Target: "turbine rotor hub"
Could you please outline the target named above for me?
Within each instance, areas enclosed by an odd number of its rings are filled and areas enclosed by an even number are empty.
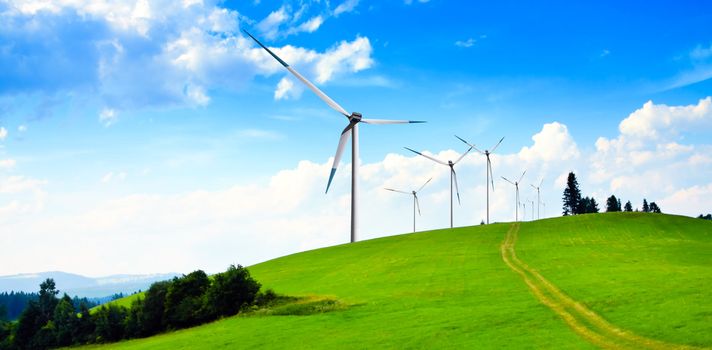
[[[355,120],[356,122],[360,122],[362,118],[362,114],[357,112],[352,112],[351,116],[348,118],[351,120]]]

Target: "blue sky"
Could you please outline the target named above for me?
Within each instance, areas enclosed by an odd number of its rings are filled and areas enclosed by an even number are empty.
[[[421,198],[420,230],[448,225],[448,174],[430,161],[406,153],[405,146],[447,158],[465,150],[453,133],[485,148],[506,136],[493,161],[495,177],[515,177],[526,168],[528,184],[544,179],[546,216],[559,215],[563,176],[576,170],[584,193],[603,203],[613,193],[639,207],[644,197],[658,202],[664,211],[686,215],[710,212],[712,152],[712,6],[703,2],[618,3],[522,2],[370,1],[76,1],[0,0],[0,243],[1,275],[55,269],[92,275],[223,269],[231,263],[250,264],[301,250],[347,242],[350,153],[345,154],[329,195],[323,193],[338,137],[347,121],[329,108],[239,31],[247,29],[344,107],[372,118],[427,120],[427,125],[361,126],[362,239],[407,232],[411,227],[410,201],[381,190],[385,186],[409,190],[434,177]],[[479,224],[484,212],[484,162],[473,154],[464,160],[458,173],[463,203],[456,210],[456,225]],[[513,193],[500,179],[493,195],[493,221],[513,220]],[[534,199],[527,189],[522,199]]]

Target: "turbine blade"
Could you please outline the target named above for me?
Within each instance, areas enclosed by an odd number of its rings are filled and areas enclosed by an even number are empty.
[[[456,173],[453,168],[451,170],[453,177],[455,187],[458,200],[458,204],[461,205],[459,192],[459,188],[458,186]]]
[[[342,132],[337,148],[332,167],[327,186],[325,193],[328,193],[330,186],[343,153],[344,147],[349,138],[351,134],[351,130],[356,123],[350,123]]]
[[[362,118],[361,121],[367,124],[398,124],[419,123],[425,123],[425,121],[421,121],[399,120],[395,120],[373,119],[368,119]]]
[[[419,216],[421,215],[421,211],[419,205],[419,201],[417,195],[414,195],[417,209],[418,211]]]
[[[432,179],[432,177],[426,181],[416,192],[420,192]]]
[[[522,181],[524,174],[525,176],[526,171],[527,170],[525,170],[520,177],[519,181],[516,183],[521,183],[521,179]]]
[[[511,184],[516,186],[515,183],[504,177],[501,178],[503,179]]]
[[[443,165],[448,165],[448,164],[442,161],[430,156],[424,154],[414,150],[407,147],[403,147],[406,149],[417,154]]]
[[[538,187],[536,188],[539,189],[543,183],[543,180],[545,179],[542,178]]]
[[[482,154],[485,154],[480,150],[473,144],[471,144],[465,140],[456,135],[453,135],[457,138],[464,143],[471,147],[478,152]]]
[[[471,145],[470,148],[459,157],[453,164],[453,165],[458,163],[459,162],[471,151],[473,147]]]
[[[351,116],[344,108],[334,101],[319,89],[312,83],[291,67],[274,53],[253,36],[250,33],[243,29],[243,32],[253,39],[255,42],[265,50],[282,65],[297,78],[302,82],[311,90],[321,99],[326,103],[333,109],[347,117]]]
[[[412,194],[409,192],[407,192],[399,190],[388,188],[383,188],[386,190],[400,193],[407,194]]]
[[[530,184],[531,188],[532,186],[533,188],[538,190],[538,187],[537,187],[532,184]]]
[[[493,153],[496,149],[501,143],[504,139],[504,137],[502,137],[499,141],[492,149],[490,152],[491,153]]]

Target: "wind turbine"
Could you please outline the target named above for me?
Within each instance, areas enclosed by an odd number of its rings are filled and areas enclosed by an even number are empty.
[[[486,156],[487,162],[486,172],[486,176],[487,180],[486,179],[487,205],[487,224],[489,224],[489,186],[491,182],[492,189],[494,192],[494,186],[490,156],[501,143],[503,141],[504,137],[501,138],[497,144],[493,147],[491,151],[489,150],[482,151],[478,149],[472,144],[469,143],[456,135],[454,136],[481,154]]]
[[[534,205],[534,201],[532,200],[530,201],[531,205],[531,211],[532,221],[535,220],[534,215],[534,210],[533,212]]]
[[[419,192],[433,179],[431,178],[430,178],[416,191],[407,192],[405,191],[388,188],[385,188],[385,190],[401,193],[406,194],[412,194],[413,198],[413,232],[416,232],[416,207],[417,209],[418,215],[420,215],[420,209],[417,194]]]
[[[518,186],[526,172],[526,170],[525,170],[520,177],[518,181],[514,182],[511,181],[506,178],[502,177],[504,180],[515,186],[516,191],[515,192],[516,194],[515,199],[516,197],[515,212],[515,221],[518,221],[518,217],[519,197],[519,190]]]
[[[450,167],[451,176],[450,177],[450,190],[451,194],[450,199],[450,218],[451,228],[453,228],[453,181],[457,195],[458,203],[460,203],[459,189],[457,183],[456,173],[454,170],[454,165],[464,158],[464,156],[473,148],[471,147],[458,158],[455,162],[448,160],[447,163],[409,148],[407,147],[403,147],[406,149],[440,164],[445,165]]]
[[[352,172],[351,195],[351,235],[350,240],[352,243],[356,241],[358,212],[357,198],[358,190],[358,163],[359,153],[358,124],[361,122],[368,124],[394,124],[423,123],[423,121],[393,120],[371,119],[362,118],[362,114],[357,112],[348,113],[344,108],[330,98],[307,79],[300,74],[243,28],[243,32],[250,37],[291,73],[304,84],[322,100],[333,109],[348,118],[349,122],[342,132],[340,137],[326,189],[327,193],[340,161],[344,147],[350,136],[352,136]]]
[[[542,180],[540,182],[539,186],[534,186],[532,183],[531,185],[537,192],[537,219],[539,219],[541,218],[540,213],[540,203],[541,205],[540,196],[540,188],[543,183],[543,177]]]

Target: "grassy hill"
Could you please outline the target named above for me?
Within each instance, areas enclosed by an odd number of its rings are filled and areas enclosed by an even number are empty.
[[[277,316],[251,315],[234,317],[194,328],[105,346],[109,348],[154,349],[277,348],[575,348],[649,349],[712,347],[712,222],[690,218],[658,214],[614,213],[549,219],[518,224],[501,224],[432,231],[377,239],[290,255],[250,267],[251,274],[266,287],[286,295],[330,297],[348,305],[344,310],[301,316]]]

